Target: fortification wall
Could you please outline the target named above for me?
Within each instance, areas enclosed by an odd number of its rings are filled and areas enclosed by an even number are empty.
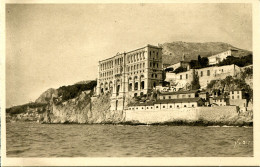
[[[160,110],[156,111],[152,110],[138,111],[126,110],[125,113],[125,121],[143,123],[148,123],[146,124],[154,123],[158,123],[176,121],[180,120],[191,121],[196,121],[198,118],[198,110],[195,108],[184,108],[186,109],[182,109],[166,110]]]
[[[237,111],[237,107],[235,106],[218,106],[214,107],[198,107],[199,113],[198,118],[201,119],[209,121],[224,121],[228,119],[229,118],[236,116],[238,114]]]
[[[217,106],[215,107],[205,107],[189,108],[185,108],[169,110],[148,110],[140,111],[126,110],[125,113],[125,121],[129,122],[138,123],[146,123],[144,124],[158,123],[171,122],[183,120],[181,121],[189,121],[191,122],[196,121],[202,119],[202,120],[218,122],[216,121],[228,121],[228,119],[237,116],[237,110],[236,106]]]

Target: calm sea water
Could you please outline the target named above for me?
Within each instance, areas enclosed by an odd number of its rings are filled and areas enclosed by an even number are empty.
[[[201,156],[210,157],[253,156],[253,128],[237,127],[210,127],[188,126],[130,126],[108,125],[76,125],[48,124],[26,123],[7,123],[7,157],[151,157],[192,157]]]

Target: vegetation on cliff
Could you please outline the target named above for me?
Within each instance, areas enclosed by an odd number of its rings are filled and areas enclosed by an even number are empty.
[[[58,96],[62,98],[62,101],[64,101],[75,98],[77,96],[82,92],[87,90],[91,90],[95,88],[94,87],[98,84],[97,83],[96,81],[91,81],[86,84],[78,84],[66,86],[63,86],[57,89],[58,91]]]
[[[248,101],[252,101],[253,99],[253,88],[250,87],[245,81],[245,79],[238,78],[234,78],[230,76],[227,76],[225,79],[221,80],[213,80],[207,85],[207,89],[216,90],[220,90],[222,93],[231,91],[235,89],[240,89],[245,91],[246,93],[246,98]]]
[[[251,53],[245,56],[239,57],[232,56],[229,56],[218,64],[219,66],[230,65],[234,64],[240,67],[249,66],[247,65],[252,65],[253,63],[253,56]]]

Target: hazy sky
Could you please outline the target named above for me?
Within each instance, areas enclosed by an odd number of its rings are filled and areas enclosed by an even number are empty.
[[[156,45],[162,43],[175,41],[196,42],[216,42],[216,41],[229,43],[236,47],[245,49],[252,50],[252,13],[250,4],[97,4],[62,5],[58,4],[46,5],[34,5],[30,4],[24,5],[15,5],[13,4],[6,7],[6,95],[7,107],[33,101],[44,91],[49,88],[57,88],[63,85],[68,85],[83,80],[95,79],[97,76],[97,65],[99,60],[113,56],[118,52],[128,51],[150,44]]]

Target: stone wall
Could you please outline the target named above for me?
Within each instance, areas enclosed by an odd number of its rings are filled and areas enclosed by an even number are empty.
[[[203,120],[212,121],[220,121],[227,120],[227,119],[238,115],[237,111],[237,107],[235,106],[218,106],[214,107],[198,107],[199,113],[199,114],[198,118]]]
[[[125,121],[129,122],[138,123],[148,123],[146,124],[155,123],[159,123],[175,121],[183,120],[184,121],[196,121],[198,118],[198,110],[195,108],[185,108],[181,109],[175,109],[170,111],[168,110],[164,110],[156,111],[152,110],[138,111],[126,110],[125,113]]]
[[[169,122],[180,121],[180,120],[189,122],[201,120],[212,121],[216,122],[221,121],[226,121],[231,118],[238,115],[236,106],[218,106],[214,107],[205,107],[189,108],[185,108],[169,110],[148,110],[140,111],[126,110],[125,113],[125,121],[129,122],[138,123],[143,123],[147,124],[156,123],[160,123]]]

